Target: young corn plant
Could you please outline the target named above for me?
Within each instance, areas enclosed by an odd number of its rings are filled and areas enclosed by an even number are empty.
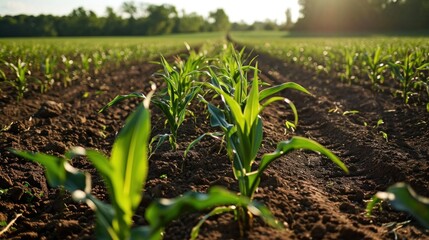
[[[217,66],[210,66],[208,75],[211,77],[211,84],[206,84],[209,88],[214,87],[222,90],[224,94],[227,94],[239,103],[241,109],[244,109],[247,101],[250,82],[248,80],[252,71],[257,79],[257,75],[258,69],[250,65],[254,60],[254,59],[249,60],[244,54],[244,48],[239,52],[235,50],[233,45],[230,45],[221,55]],[[311,95],[307,90],[298,84],[291,82],[289,82],[274,86],[261,91],[261,101],[285,89],[294,89]],[[298,123],[298,116],[296,108],[292,101],[286,98],[276,97],[269,100],[274,101],[283,101],[290,106],[294,115],[294,122],[287,121],[285,123],[286,128],[294,130]],[[215,138],[226,135],[218,132],[213,133],[209,133],[205,133],[192,142],[184,152],[184,157],[186,158],[188,151],[206,136],[211,136]],[[224,115],[227,122],[232,123],[233,119],[231,112],[222,95],[223,94],[216,93],[221,96],[221,98],[224,104],[224,110],[220,110]],[[211,104],[201,96],[199,96],[201,101],[207,104],[209,112],[217,111],[215,106]],[[260,81],[257,82],[263,85],[269,85]]]
[[[244,101],[248,91],[248,78],[247,73],[254,69],[251,65],[254,59],[248,60],[248,56],[245,55],[245,47],[239,52],[235,50],[234,46],[231,44],[220,54],[218,66],[213,66],[209,69],[212,76],[216,76],[218,87],[221,87],[237,100],[240,103]]]
[[[389,201],[393,207],[398,210],[407,212],[417,219],[424,227],[429,229],[429,199],[425,197],[417,195],[414,190],[408,185],[404,183],[396,183],[388,188],[386,192],[379,192],[374,195],[370,201],[367,206],[367,216],[370,216],[374,207],[381,201]]]
[[[65,87],[71,84],[72,79],[71,76],[73,69],[72,69],[74,62],[71,58],[69,58],[64,55],[62,55],[61,58],[61,60],[63,64],[63,70],[62,68],[61,73],[63,80],[63,84]]]
[[[414,94],[413,90],[413,86],[415,83],[420,81],[419,76],[419,71],[424,70],[429,66],[429,63],[422,63],[423,59],[418,56],[418,53],[414,52],[406,55],[402,62],[401,61],[391,62],[388,63],[393,77],[399,81],[401,90],[400,93],[405,103],[408,103],[410,97]]]
[[[66,153],[66,158],[61,158],[40,153],[34,153],[23,151],[11,150],[14,154],[41,164],[45,167],[48,182],[53,187],[63,187],[70,192],[74,200],[87,203],[96,213],[96,235],[97,239],[125,240],[130,239],[155,240],[162,239],[164,229],[166,225],[184,214],[209,209],[233,209],[237,207],[249,209],[254,215],[261,216],[265,221],[274,226],[280,226],[266,207],[243,196],[239,196],[220,187],[211,187],[207,193],[187,192],[183,196],[172,199],[161,199],[150,204],[146,210],[145,216],[150,225],[132,228],[133,224],[132,218],[142,198],[142,192],[148,171],[148,144],[150,136],[150,113],[148,109],[151,93],[127,120],[125,125],[116,138],[111,153],[110,160],[101,153],[94,150],[87,150],[81,147],[77,147]],[[105,182],[111,204],[104,203],[91,194],[91,179],[90,175],[71,166],[69,160],[77,156],[86,156],[93,164]],[[199,225],[192,231],[195,238],[198,234]]]
[[[0,69],[0,82],[6,81],[7,77],[6,79],[6,75],[3,70]],[[0,94],[2,92],[2,88],[0,85]]]
[[[372,54],[366,53],[365,58],[367,66],[367,74],[370,79],[373,86],[377,85],[378,84],[383,84],[384,80],[384,78],[383,74],[385,70],[388,66],[384,63],[386,59],[384,59],[386,58],[381,56],[382,50],[381,52],[381,47],[378,46],[374,53]]]
[[[241,196],[245,196],[252,199],[255,192],[260,183],[260,179],[263,173],[273,161],[284,155],[294,150],[301,149],[306,149],[321,153],[325,155],[346,172],[348,172],[347,167],[331,152],[316,142],[302,137],[293,137],[292,139],[278,143],[277,148],[274,152],[262,156],[257,170],[252,170],[262,143],[263,135],[263,126],[261,117],[259,115],[265,107],[274,102],[284,100],[284,98],[273,96],[272,95],[286,88],[293,88],[308,93],[305,89],[296,84],[284,84],[259,91],[258,86],[259,84],[256,67],[249,94],[246,98],[246,102],[243,106],[227,92],[215,85],[206,85],[221,96],[225,104],[225,108],[223,110],[209,103],[208,108],[210,115],[210,122],[212,126],[221,128],[226,139],[227,151],[232,163],[233,174],[238,181]],[[246,207],[240,207],[236,212],[238,221],[242,232],[250,228],[252,220],[252,215]],[[226,115],[230,115],[231,119],[227,119]],[[296,120],[297,122],[297,115],[295,111]]]
[[[102,52],[97,52],[99,51],[92,53],[93,62],[94,74],[98,74],[102,68],[104,63],[104,61],[106,57],[105,53],[101,51]]]
[[[53,57],[48,57],[44,58],[41,69],[44,75],[44,79],[42,80],[40,80],[40,89],[42,93],[46,92],[54,83],[54,75],[55,69],[57,65],[57,61],[56,57],[52,56]]]
[[[147,176],[148,167],[147,154],[147,145],[150,134],[150,115],[148,109],[148,104],[150,98],[142,105],[128,118],[124,127],[120,132],[115,140],[112,150],[110,160],[101,153],[94,150],[86,150],[79,147],[73,149],[66,154],[66,158],[60,158],[40,153],[33,153],[13,150],[14,153],[22,157],[42,164],[46,169],[46,173],[48,181],[52,187],[64,186],[66,190],[70,191],[74,200],[86,202],[90,207],[96,211],[97,220],[96,231],[97,238],[102,239],[129,239],[133,233],[131,229],[132,223],[132,217],[141,200],[141,192]],[[69,164],[69,160],[80,155],[86,155],[93,164],[103,178],[106,185],[111,202],[111,204],[103,203],[91,194],[91,179],[88,173],[82,172],[74,168]]]
[[[166,118],[166,123],[169,127],[170,131],[168,135],[162,135],[158,136],[160,142],[168,136],[169,142],[173,150],[177,150],[177,137],[179,128],[185,120],[186,115],[194,115],[187,107],[200,91],[201,87],[197,84],[197,80],[201,74],[201,70],[204,66],[205,62],[204,56],[200,56],[194,52],[191,52],[188,59],[184,61],[179,58],[176,66],[171,66],[163,56],[160,63],[163,67],[163,71],[160,75],[167,85],[163,90],[152,99],[152,103],[162,111]],[[130,93],[132,94],[117,96],[103,108],[100,111],[100,112],[124,99],[136,97],[141,98],[145,98],[144,94],[138,93]]]
[[[18,61],[16,65],[10,62],[3,61],[3,62],[12,72],[15,76],[15,78],[10,79],[6,79],[6,83],[10,85],[17,90],[17,99],[18,101],[23,98],[24,94],[28,89],[28,75],[32,75],[28,67],[28,64],[20,59],[18,59]]]
[[[6,75],[3,70],[0,69],[0,80],[6,80]]]
[[[345,59],[345,61],[343,64],[344,73],[343,71],[340,75],[340,76],[343,81],[347,81],[350,85],[354,78],[353,73],[353,69],[355,62],[355,58],[356,54],[354,50],[349,50],[348,48],[344,48],[346,49],[343,49],[343,55]]]
[[[90,72],[91,65],[92,61],[92,58],[88,55],[90,54],[86,55],[83,53],[80,54],[81,62],[81,67],[83,71],[87,74]]]

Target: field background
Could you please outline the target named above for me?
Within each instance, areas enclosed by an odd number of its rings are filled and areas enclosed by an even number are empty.
[[[116,96],[133,92],[149,93],[151,81],[161,89],[166,86],[155,74],[161,67],[153,62],[164,56],[171,62],[186,57],[190,47],[206,55],[221,52],[232,41],[258,63],[261,79],[269,84],[275,85],[291,81],[301,84],[311,92],[311,96],[292,91],[283,92],[280,96],[289,98],[296,104],[300,120],[295,132],[285,129],[284,122],[292,118],[291,110],[284,104],[271,105],[261,115],[265,122],[262,154],[274,151],[277,142],[296,136],[304,136],[319,142],[339,156],[352,172],[347,176],[329,161],[317,154],[305,151],[298,151],[279,160],[264,173],[255,199],[264,203],[285,226],[284,230],[272,229],[257,218],[247,238],[255,239],[429,239],[429,232],[410,214],[396,211],[386,202],[376,209],[371,218],[365,217],[365,208],[370,198],[379,191],[384,191],[395,182],[408,182],[420,195],[429,196],[429,135],[428,120],[429,108],[428,67],[429,49],[427,37],[356,36],[352,37],[297,37],[281,31],[232,32],[226,36],[223,32],[171,35],[153,37],[0,38],[0,50],[1,68],[4,78],[0,83],[0,156],[3,163],[0,167],[0,222],[8,224],[18,212],[23,214],[3,237],[10,239],[94,239],[94,214],[86,205],[74,202],[69,194],[48,186],[42,166],[16,157],[7,150],[11,148],[47,153],[61,156],[73,145],[100,150],[107,155],[117,134],[127,117],[138,104],[139,100],[130,100],[113,107],[103,114],[98,113],[99,109]],[[178,135],[178,150],[173,152],[168,144],[161,145],[150,160],[149,175],[142,202],[134,219],[136,225],[145,225],[144,211],[150,202],[160,198],[172,198],[191,190],[205,192],[210,186],[221,186],[238,191],[227,154],[220,141],[208,138],[203,141],[184,158],[183,154],[187,146],[204,132],[213,131],[203,104],[195,100],[189,108],[197,114],[186,120]],[[199,239],[240,239],[238,228],[232,213],[211,218],[202,228]],[[202,213],[185,216],[173,222],[166,228],[165,239],[187,239],[193,226],[198,222]],[[103,200],[108,201],[103,182],[87,159],[79,158],[72,161],[73,166],[88,172],[93,176],[94,195]],[[159,110],[152,106],[153,134],[166,133],[165,118]],[[413,63],[409,82],[400,79],[405,70],[401,66],[407,58]],[[371,76],[369,59],[375,59],[376,51],[381,51],[378,72]]]

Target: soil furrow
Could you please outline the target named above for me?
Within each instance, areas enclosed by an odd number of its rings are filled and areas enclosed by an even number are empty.
[[[420,194],[429,196],[428,161],[429,151],[427,117],[420,106],[407,106],[385,93],[380,95],[358,85],[337,84],[331,79],[318,79],[312,74],[293,66],[285,66],[280,60],[260,54],[258,60],[262,78],[275,84],[290,80],[301,84],[309,89],[316,97],[312,97],[289,90],[284,94],[296,104],[300,117],[298,129],[294,133],[284,128],[284,122],[293,118],[290,108],[285,104],[274,105],[267,108],[262,115],[264,122],[264,140],[261,154],[273,151],[277,142],[288,139],[293,135],[305,136],[317,140],[338,155],[350,167],[351,175],[346,175],[328,160],[318,154],[306,151],[296,151],[276,161],[263,175],[260,186],[255,198],[269,207],[277,218],[287,226],[283,231],[267,227],[260,219],[256,219],[246,239],[395,239],[391,229],[381,225],[385,223],[413,220],[395,231],[398,237],[405,239],[428,239],[429,235],[415,220],[406,214],[393,211],[387,204],[383,204],[383,212],[376,210],[373,218],[369,219],[363,216],[366,201],[376,192],[384,189],[396,181],[408,181]],[[14,121],[10,128],[0,133],[0,221],[9,221],[18,213],[23,213],[14,226],[14,230],[1,237],[9,239],[93,239],[94,213],[83,204],[74,203],[69,195],[47,186],[43,169],[36,164],[19,159],[6,150],[10,147],[61,155],[71,146],[80,146],[98,149],[106,154],[110,152],[111,145],[126,116],[134,109],[138,101],[127,101],[111,108],[101,115],[96,112],[116,95],[139,91],[147,92],[152,74],[158,69],[155,65],[143,64],[108,72],[102,76],[74,84],[67,88],[57,87],[45,95],[30,93],[27,98],[18,104],[12,100],[0,100],[0,123],[2,127]],[[135,218],[136,225],[143,225],[147,223],[144,217],[145,208],[152,200],[163,197],[176,197],[190,190],[205,191],[211,186],[219,185],[238,192],[238,187],[231,170],[231,164],[220,141],[206,138],[183,159],[183,152],[189,143],[204,132],[219,130],[211,128],[203,106],[196,103],[190,107],[196,114],[195,118],[187,120],[179,132],[179,150],[174,153],[166,143],[151,157],[149,175],[144,194],[144,198]],[[211,218],[202,228],[200,239],[239,239],[238,227],[231,214]],[[187,239],[192,228],[202,213],[186,216],[170,224],[166,230],[165,239]],[[93,176],[94,194],[99,198],[108,201],[102,181],[86,159],[74,159],[72,165],[90,172]],[[164,118],[157,109],[152,108],[153,134],[166,133]],[[360,110],[357,114],[342,115],[347,110]],[[381,131],[388,133],[388,143],[382,136]],[[376,126],[379,119],[383,119],[384,124]]]
[[[423,168],[427,168],[427,160],[426,149],[418,145],[411,146],[407,144],[401,144],[401,139],[391,136],[394,142],[386,142],[374,127],[367,128],[361,124],[357,124],[350,121],[351,117],[341,115],[345,110],[358,108],[366,111],[364,116],[378,115],[397,126],[402,124],[400,120],[407,118],[388,118],[390,111],[384,111],[398,105],[390,103],[387,99],[379,100],[383,97],[395,102],[396,100],[385,94],[380,97],[374,97],[374,93],[361,87],[330,83],[328,86],[325,79],[316,79],[310,74],[304,74],[292,75],[287,79],[287,72],[295,69],[285,67],[281,62],[260,54],[260,67],[264,73],[275,85],[287,81],[294,81],[311,90],[317,99],[290,92],[286,96],[296,103],[300,117],[300,124],[297,134],[303,134],[316,140],[333,150],[346,164],[351,169],[351,175],[347,176],[334,174],[336,184],[326,187],[326,182],[332,179],[332,172],[322,178],[318,178],[311,182],[309,188],[324,189],[323,193],[329,196],[329,191],[334,194],[322,203],[327,203],[326,207],[330,206],[332,210],[331,214],[342,219],[361,230],[366,229],[365,236],[374,237],[374,228],[378,233],[387,232],[386,228],[375,226],[368,226],[369,220],[362,217],[365,207],[364,200],[368,200],[376,190],[383,190],[395,182],[402,181],[417,183],[414,187],[424,191],[420,194],[428,194],[428,185],[421,180],[404,165],[421,163]],[[418,127],[417,135],[428,134],[427,125]],[[310,175],[318,177],[319,167],[310,170]],[[412,119],[421,119],[423,114],[415,113],[416,109],[412,113],[418,116]],[[350,207],[352,210],[348,213],[347,205],[352,199]],[[333,112],[329,113],[329,110],[339,108],[337,113]],[[313,192],[316,199],[320,197],[320,193]],[[391,127],[382,129],[390,133]],[[370,106],[370,108],[362,108],[361,105]],[[331,164],[323,167],[333,168]],[[426,175],[419,171],[418,175]],[[395,110],[401,114],[401,109]],[[344,188],[350,188],[346,192]],[[335,204],[338,208],[332,208]],[[415,140],[414,135],[411,140]]]

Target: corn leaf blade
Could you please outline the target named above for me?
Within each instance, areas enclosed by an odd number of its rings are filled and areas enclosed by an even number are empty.
[[[263,220],[272,226],[282,228],[281,224],[275,219],[270,211],[262,204],[255,202],[251,202],[248,197],[241,196],[219,187],[212,187],[207,194],[192,192],[185,193],[183,196],[173,199],[161,199],[151,204],[147,209],[145,215],[146,219],[149,221],[152,233],[162,232],[163,228],[170,222],[183,214],[193,212],[224,206],[234,205],[237,206],[246,206],[254,215],[262,217]]]
[[[141,104],[137,109],[127,120],[125,125],[118,135],[113,146],[110,162],[113,170],[112,175],[113,189],[117,203],[124,212],[129,215],[135,210],[140,202],[142,189],[147,176],[148,167],[147,154],[147,149],[150,133],[150,112]]]
[[[272,162],[278,158],[294,150],[302,149],[309,150],[321,153],[327,157],[344,171],[349,174],[348,168],[345,165],[337,156],[327,149],[318,143],[312,140],[306,138],[295,136],[289,140],[278,143],[277,148],[273,153],[266,154],[262,157],[260,165],[257,171],[257,175],[256,176],[251,184],[252,191],[256,190],[259,179],[261,175]]]
[[[140,93],[130,93],[132,94],[120,95],[116,96],[115,98],[108,103],[102,108],[99,110],[99,114],[100,113],[104,111],[108,108],[126,99],[137,97],[138,98],[146,98],[146,96],[144,94]]]
[[[429,228],[429,198],[426,198],[415,193],[413,189],[408,185],[404,183],[396,183],[388,188],[386,192],[379,192],[373,197],[371,202],[367,206],[367,211],[368,215],[371,214],[372,209],[375,207],[376,203],[380,202],[380,200],[389,200],[393,207],[398,210],[407,212],[417,219],[424,227]]]
[[[259,101],[261,101],[268,97],[269,97],[285,89],[294,89],[305,93],[309,95],[313,95],[305,89],[305,88],[298,84],[293,82],[288,82],[282,84],[267,88],[261,91],[259,95]]]

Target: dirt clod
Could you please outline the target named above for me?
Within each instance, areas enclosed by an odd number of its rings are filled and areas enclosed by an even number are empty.
[[[311,230],[311,237],[314,239],[322,239],[324,236],[326,232],[326,230],[325,226],[317,222]]]
[[[63,106],[61,103],[58,103],[54,101],[46,101],[44,102],[43,102],[39,110],[36,112],[35,117],[43,118],[47,118],[56,117],[62,114]]]

